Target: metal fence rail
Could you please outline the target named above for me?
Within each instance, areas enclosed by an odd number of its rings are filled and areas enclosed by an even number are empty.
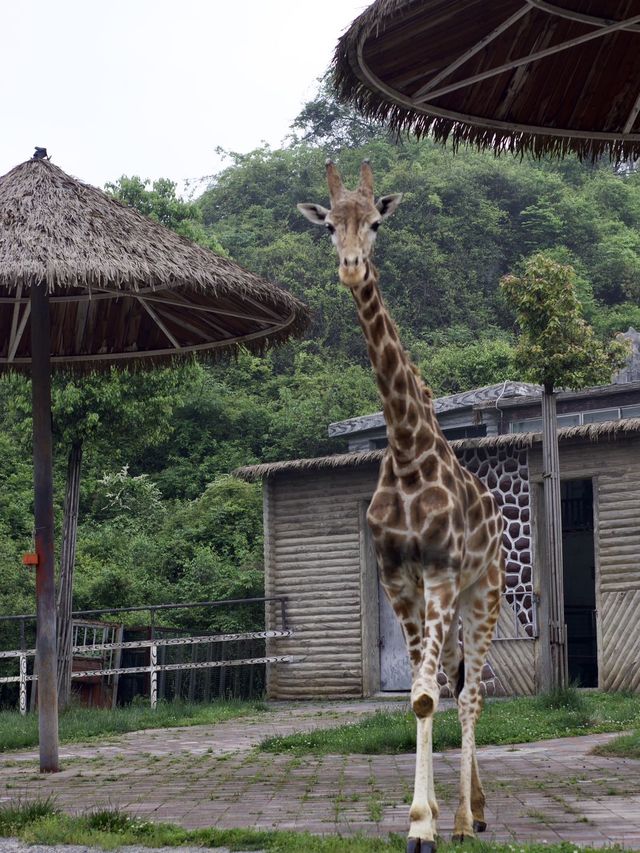
[[[158,647],[183,646],[260,639],[277,639],[292,636],[291,630],[270,630],[232,634],[185,637],[84,645],[72,647],[72,654],[83,654],[100,651],[150,648],[150,664],[146,666],[106,668],[71,672],[71,678],[96,677],[146,673],[150,673],[150,701],[152,709],[157,706],[158,691],[157,676],[158,672],[210,669],[214,668],[273,663],[287,663],[295,660],[294,656],[286,655],[224,660],[192,662],[182,662],[174,664],[158,664]],[[27,706],[27,682],[37,682],[37,673],[27,675],[27,658],[36,656],[36,649],[0,651],[0,659],[18,658],[19,664],[19,675],[0,677],[0,683],[19,683],[19,705],[21,714],[26,714]]]

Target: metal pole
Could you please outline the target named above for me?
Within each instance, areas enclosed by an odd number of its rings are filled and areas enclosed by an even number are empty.
[[[56,614],[54,561],[54,528],[53,505],[51,404],[50,337],[49,300],[46,283],[31,287],[31,319],[32,383],[34,486],[35,541],[38,564],[36,570],[37,651],[40,772],[55,772],[59,771],[58,728]]]
[[[545,388],[542,397],[544,490],[545,523],[547,564],[549,569],[550,589],[550,615],[551,671],[552,687],[565,687],[567,682],[566,651],[566,634],[564,614],[561,493],[559,454],[558,447],[556,397],[552,389]]]

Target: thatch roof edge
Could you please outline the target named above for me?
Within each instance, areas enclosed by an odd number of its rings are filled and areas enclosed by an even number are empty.
[[[572,152],[581,160],[596,160],[605,155],[615,163],[640,157],[640,142],[632,139],[606,139],[559,135],[539,129],[534,133],[500,127],[478,126],[456,119],[435,115],[428,110],[410,106],[394,99],[390,91],[377,88],[362,72],[358,56],[360,43],[370,31],[383,32],[398,10],[421,4],[421,0],[377,0],[354,21],[336,45],[331,71],[337,96],[343,102],[352,104],[367,118],[385,125],[398,134],[409,132],[420,138],[431,134],[436,141],[443,144],[450,141],[454,150],[461,144],[469,145],[481,150],[490,150],[497,154],[510,153],[521,156],[527,154],[537,158],[548,156],[561,158]]]
[[[234,476],[249,482],[258,481],[280,473],[339,468],[359,467],[381,461],[385,453],[385,449],[367,450],[306,459],[291,460],[240,467],[232,472]],[[558,429],[558,439],[563,442],[579,439],[585,439],[596,442],[602,439],[614,439],[640,433],[640,418],[627,419]],[[506,446],[521,449],[529,448],[542,441],[541,433],[511,433],[500,435],[456,440],[448,442],[454,450],[459,451],[476,448],[498,448]]]

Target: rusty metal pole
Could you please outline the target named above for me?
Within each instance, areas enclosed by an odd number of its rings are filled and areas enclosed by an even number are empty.
[[[48,291],[45,282],[31,287],[31,319],[32,383],[34,488],[35,544],[38,561],[36,569],[36,603],[37,623],[36,656],[38,676],[37,689],[38,699],[40,772],[57,772],[59,768],[57,679],[57,657],[54,544],[51,405],[50,327]]]

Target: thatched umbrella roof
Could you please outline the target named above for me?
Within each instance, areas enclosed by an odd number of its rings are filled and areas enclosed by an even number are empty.
[[[337,45],[334,67],[338,95],[354,103],[366,116],[388,123],[392,128],[424,135],[431,131],[436,139],[470,143],[495,150],[562,155],[570,151],[585,159],[607,154],[614,160],[640,157],[640,7],[627,0],[401,0],[376,0],[351,26]]]
[[[72,177],[45,159],[30,159],[0,178],[0,369],[23,369],[31,360],[29,325],[30,288],[45,281],[49,291],[52,337],[52,362],[76,369],[98,368],[108,362],[138,359],[140,364],[154,363],[190,353],[210,355],[242,345],[256,350],[285,340],[307,327],[308,309],[291,294],[222,257],[182,237],[99,190]]]

